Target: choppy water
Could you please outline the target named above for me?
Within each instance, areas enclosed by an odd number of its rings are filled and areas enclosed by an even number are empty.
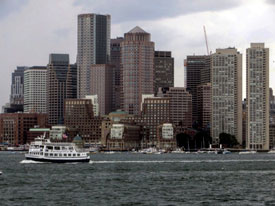
[[[0,152],[0,169],[3,173],[0,177],[0,205],[126,205],[207,205],[275,205],[275,154],[260,154],[244,155],[232,154],[226,155],[204,154],[173,154],[149,155],[125,153],[113,154],[98,154],[90,156],[93,160],[89,163],[69,164],[39,164],[24,160],[24,154]]]

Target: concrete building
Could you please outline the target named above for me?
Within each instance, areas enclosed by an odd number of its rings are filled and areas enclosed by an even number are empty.
[[[102,118],[97,116],[94,116],[93,108],[92,99],[88,98],[86,99],[66,99],[65,104],[65,126],[67,127],[69,139],[71,139],[77,135],[80,135],[85,143],[88,144],[100,144],[101,134],[101,128]]]
[[[141,100],[143,94],[153,94],[153,81],[154,49],[154,42],[151,42],[150,34],[145,31],[139,27],[135,27],[124,35],[124,39],[121,44],[121,58],[123,90],[122,89],[123,99],[122,103],[123,105],[123,110],[131,114],[138,114],[140,110],[140,106]]]
[[[90,75],[91,75],[90,80],[91,80],[90,85],[90,91],[92,95],[98,95],[99,113],[100,115],[104,115],[110,113],[112,110],[112,101],[113,81],[112,83],[113,77],[113,71],[114,67],[113,65],[101,64],[95,64],[91,66],[91,70]]]
[[[242,144],[242,55],[234,48],[229,48],[225,49],[217,49],[215,53],[211,55],[211,80],[212,88],[211,92],[212,96],[211,102],[212,106],[211,111],[211,134],[213,143],[219,143],[219,137],[220,133],[228,133],[235,136],[239,143]]]
[[[92,14],[82,14],[78,15],[78,26],[77,49],[78,85],[78,98],[83,98],[87,95],[91,95],[90,87],[90,83],[91,79],[90,71],[91,65],[96,64],[108,64],[110,60],[110,25],[111,19],[110,15],[104,15],[96,14],[90,13]]]
[[[269,99],[269,49],[264,47],[264,43],[251,43],[251,47],[246,50],[246,55],[247,63],[246,67],[247,71],[247,116],[247,149],[256,149],[254,150],[262,149],[266,150],[269,149],[269,108],[270,104]]]
[[[171,120],[176,126],[180,126],[184,128],[192,128],[192,96],[185,88],[181,87],[171,87],[169,88],[160,88],[158,94],[159,97],[163,97],[170,98],[170,116]]]
[[[193,56],[187,56],[186,65],[186,73],[187,77],[186,78],[186,85],[192,96],[192,105],[193,109],[192,114],[192,121],[194,122],[198,121],[198,115],[199,117],[198,110],[198,97],[197,90],[199,85],[207,83],[210,83],[210,56],[208,56],[204,55],[204,56],[195,55]]]
[[[113,74],[113,82],[112,101],[112,111],[117,111],[115,110],[121,109],[121,102],[122,86],[122,82],[121,61],[121,42],[123,41],[123,37],[119,37],[115,39],[111,39],[111,64],[114,65]]]
[[[47,110],[49,117],[49,123],[51,126],[65,123],[64,122],[64,106],[66,98],[76,98],[75,89],[77,84],[76,73],[76,69],[77,69],[75,65],[69,65],[69,54],[50,54],[49,61],[47,68]]]
[[[50,131],[49,134],[50,139],[55,140],[63,140],[64,135],[66,131],[66,126],[60,125],[56,125],[58,126],[52,126]]]
[[[27,113],[47,113],[47,97],[46,93],[47,89],[46,90],[47,71],[47,67],[35,66],[29,68],[24,71],[24,112]]]
[[[176,139],[175,130],[176,130],[173,124],[169,123],[166,123],[159,125],[157,129],[157,134],[158,142],[157,147],[161,149],[169,150],[173,150],[177,147],[177,143]]]
[[[205,83],[207,84],[202,84],[197,87],[197,91],[198,109],[198,124],[199,128],[206,130],[210,129],[211,105],[211,83]]]
[[[93,112],[94,116],[99,116],[99,106],[98,99],[98,95],[86,95],[85,99],[87,99],[91,100],[93,107]]]
[[[154,94],[157,95],[158,91],[159,88],[164,87],[174,87],[174,59],[171,54],[171,51],[155,51],[154,56]]]
[[[269,149],[274,149],[275,147],[275,124],[271,123],[273,124],[269,124]]]
[[[45,114],[31,113],[14,113],[10,114],[0,114],[0,143],[8,143],[8,144],[13,146],[22,145],[27,143],[28,133],[28,132],[30,128],[39,127],[44,128],[42,127],[47,127],[47,115]]]

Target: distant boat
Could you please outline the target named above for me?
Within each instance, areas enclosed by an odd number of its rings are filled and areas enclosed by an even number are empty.
[[[238,153],[240,154],[256,154],[258,152],[254,150],[246,150],[248,151],[242,151]]]
[[[275,148],[272,149],[267,152],[267,153],[271,154],[275,154]]]
[[[0,175],[2,175],[2,171],[0,171]]]

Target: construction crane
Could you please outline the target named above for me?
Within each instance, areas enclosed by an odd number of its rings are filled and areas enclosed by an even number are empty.
[[[203,26],[205,39],[206,47],[207,51],[207,55],[210,55],[209,50],[207,37],[206,30],[205,26]]]

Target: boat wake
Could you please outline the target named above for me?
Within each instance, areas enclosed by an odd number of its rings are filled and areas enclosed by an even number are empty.
[[[275,162],[275,160],[260,159],[256,160],[252,159],[250,160],[165,160],[161,161],[155,160],[157,161],[151,160],[153,161],[119,161],[91,161],[88,163],[93,164],[113,164],[120,163],[129,164],[133,163],[138,164],[138,163],[142,164],[151,163],[222,163],[239,162]]]
[[[19,163],[24,164],[40,164],[45,163],[47,162],[42,162],[30,160],[23,160]]]

